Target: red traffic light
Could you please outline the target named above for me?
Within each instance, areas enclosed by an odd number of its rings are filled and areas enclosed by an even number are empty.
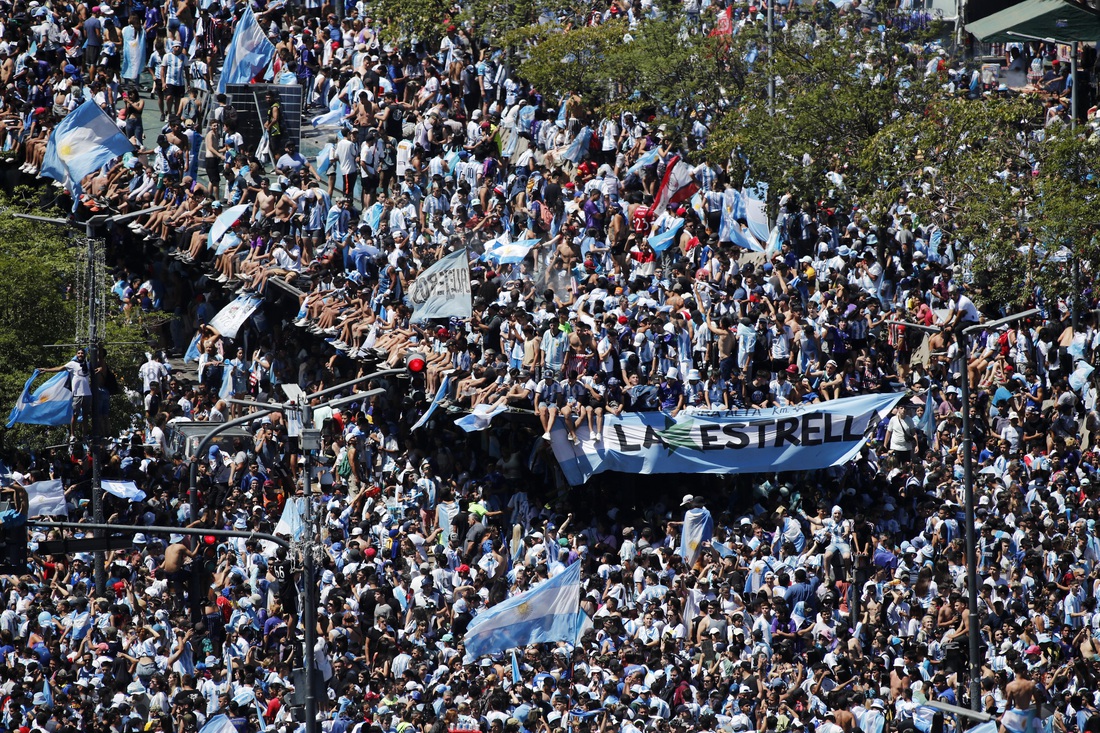
[[[212,535],[204,535],[202,538],[203,543],[208,546],[212,546],[217,544],[218,538]]]
[[[423,354],[419,352],[414,351],[408,353],[405,359],[406,367],[410,373],[417,374],[423,372],[426,366],[426,360]]]

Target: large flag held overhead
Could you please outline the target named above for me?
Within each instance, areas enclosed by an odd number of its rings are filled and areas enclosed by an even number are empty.
[[[654,164],[658,161],[660,149],[655,147],[650,150],[642,154],[634,164],[628,170],[628,174],[636,174],[644,168]]]
[[[674,223],[662,232],[653,235],[649,237],[648,242],[655,253],[661,253],[672,245],[684,224],[684,219],[676,219]]]
[[[434,318],[447,318],[451,317],[466,318],[472,316],[472,294],[468,256],[466,250],[463,248],[443,258],[420,274],[413,283],[409,291],[409,295],[413,308],[412,322],[419,322]]]
[[[28,497],[28,518],[32,518],[44,516],[66,516],[68,512],[63,485],[60,479],[34,482],[25,487]]]
[[[81,180],[116,158],[134,151],[134,147],[113,121],[93,100],[89,99],[62,119],[51,133],[41,167],[41,175],[63,183],[75,197],[81,193]]]
[[[580,563],[574,563],[562,573],[530,590],[508,599],[482,612],[470,623],[465,636],[465,644],[468,654],[473,658],[488,655],[531,644],[563,641],[575,644],[584,627],[586,616],[579,608],[580,594]]]
[[[9,416],[7,427],[10,428],[18,423],[44,425],[69,425],[73,414],[73,395],[68,385],[69,373],[64,371],[54,376],[32,392],[31,387],[35,380],[42,372],[36,370],[25,384],[24,390]]]
[[[536,247],[542,241],[538,238],[510,242],[495,243],[491,248],[487,248],[482,257],[483,260],[502,264],[515,264],[523,262],[532,249]]]
[[[218,93],[225,93],[228,84],[248,84],[255,77],[269,67],[276,54],[275,46],[268,40],[256,19],[251,7],[247,6],[238,23],[226,53],[223,67],[218,84]]]
[[[562,154],[561,158],[578,165],[584,158],[588,156],[590,143],[592,135],[592,130],[588,127],[584,127],[579,131],[577,135]]]
[[[689,199],[700,189],[693,177],[690,166],[679,156],[675,155],[668,162],[666,170],[656,196],[651,212],[653,216],[658,216],[670,206]]]

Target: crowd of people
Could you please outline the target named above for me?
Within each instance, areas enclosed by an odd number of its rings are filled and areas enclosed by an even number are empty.
[[[979,324],[1010,314],[985,299],[965,250],[902,199],[880,220],[845,201],[819,205],[776,192],[776,237],[761,255],[724,239],[723,208],[735,191],[723,168],[693,157],[705,142],[715,100],[699,100],[688,140],[632,115],[592,118],[588,99],[546,99],[513,72],[500,48],[464,26],[448,26],[438,49],[389,43],[360,2],[341,19],[316,0],[255,8],[278,53],[273,77],[302,85],[308,106],[337,111],[335,138],[318,156],[304,156],[290,136],[278,94],[263,104],[270,158],[244,148],[239,111],[210,89],[239,9],[223,3],[61,5],[19,0],[6,6],[0,69],[10,126],[6,147],[20,149],[26,173],[41,168],[52,123],[90,97],[106,109],[138,149],[83,181],[83,210],[143,214],[111,230],[109,254],[121,318],[157,310],[174,316],[159,335],[172,358],[153,352],[139,369],[141,427],[101,445],[103,478],[135,482],[144,498],[104,495],[107,521],[120,525],[217,528],[288,536],[293,550],[245,536],[214,544],[149,529],[106,557],[106,582],[97,590],[92,554],[34,555],[28,573],[0,576],[0,729],[12,733],[194,733],[223,713],[238,733],[303,727],[301,666],[308,654],[322,673],[318,715],[324,733],[647,731],[878,733],[939,726],[926,702],[971,703],[962,483],[963,411],[969,411],[976,475],[981,703],[1009,733],[1100,731],[1100,573],[1098,420],[1090,371],[1099,333],[1091,316],[1044,292],[1030,298],[1039,314],[985,330]],[[827,470],[732,477],[599,475],[584,487],[568,487],[545,436],[585,425],[598,441],[605,414],[711,412],[826,402],[876,391],[907,394],[850,462]],[[467,655],[463,635],[480,612],[554,577],[580,562],[588,629],[580,639],[483,657]],[[10,456],[5,492],[57,477],[64,482],[70,522],[93,516],[86,408],[69,447]],[[408,289],[426,267],[465,246],[471,258],[472,317],[414,323]],[[307,462],[295,412],[258,416],[239,434],[191,457],[172,436],[183,425],[248,415],[235,399],[311,402],[323,442]],[[427,356],[423,374],[380,376],[356,388],[371,395],[330,409],[310,394],[400,364],[413,348]],[[679,551],[685,513],[705,507],[714,515],[714,538],[688,563]],[[242,294],[261,305],[233,338],[211,324],[222,306]],[[698,194],[667,205],[660,185],[681,154]],[[841,4],[819,33],[873,24],[875,12],[855,1]],[[456,429],[454,416],[485,404],[511,408],[480,433]],[[653,6],[615,1],[578,20],[641,19]],[[305,650],[301,590],[316,587],[318,646]],[[502,265],[493,245],[534,239],[540,242],[521,261]],[[148,57],[135,77],[121,50],[144,30]],[[221,214],[251,204],[215,242],[210,231]],[[299,521],[305,500],[317,518],[311,542],[302,543]],[[164,127],[149,144],[143,122],[155,100]],[[942,73],[942,55],[931,52],[912,73]],[[714,8],[687,1],[685,13],[710,25]],[[189,462],[198,462],[197,503],[189,496]],[[32,543],[75,533],[32,529]],[[304,577],[304,551],[315,552],[318,573]],[[741,6],[731,14],[735,28],[755,21]],[[444,407],[413,431],[434,397]]]

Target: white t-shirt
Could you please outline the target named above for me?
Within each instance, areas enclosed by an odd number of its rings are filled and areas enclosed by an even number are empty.
[[[90,373],[86,361],[83,365],[74,360],[64,364],[64,369],[69,372],[71,379],[71,388],[72,392],[75,397],[87,397],[92,395]]]

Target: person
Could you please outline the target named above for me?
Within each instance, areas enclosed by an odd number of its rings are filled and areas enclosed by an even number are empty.
[[[69,388],[73,395],[73,412],[70,424],[70,441],[78,435],[77,424],[90,428],[87,424],[91,417],[93,391],[92,382],[92,376],[85,349],[81,348],[77,350],[72,360],[58,367],[39,368],[40,373],[50,373],[67,372],[69,380]]]
[[[409,42],[377,37],[378,19],[330,17],[313,0],[262,11],[257,22],[277,50],[271,73],[336,114],[355,103],[333,147],[328,192],[306,150],[277,145],[276,175],[256,160],[249,135],[274,104],[252,116],[220,99],[200,149],[173,118],[154,147],[103,164],[82,186],[107,207],[136,214],[103,242],[115,288],[106,298],[107,317],[134,320],[171,356],[168,376],[122,357],[109,437],[23,451],[24,427],[7,435],[0,491],[29,508],[46,500],[75,527],[30,527],[27,572],[0,575],[0,723],[10,731],[199,731],[221,712],[238,733],[299,726],[288,692],[305,660],[320,668],[315,723],[328,732],[563,731],[894,731],[927,726],[926,700],[972,705],[966,638],[979,632],[980,703],[1018,733],[1037,731],[1037,702],[1054,710],[1052,730],[1093,730],[1100,565],[1100,468],[1091,366],[1096,358],[1095,294],[1084,287],[1074,329],[1073,306],[1018,257],[987,273],[975,249],[957,246],[964,217],[939,200],[945,177],[926,147],[918,176],[894,176],[882,207],[867,198],[858,156],[829,162],[827,176],[771,181],[765,211],[776,220],[763,262],[731,241],[729,214],[759,228],[757,199],[737,165],[702,164],[734,99],[688,107],[681,126],[614,112],[584,89],[535,88],[506,59],[487,17]],[[5,55],[13,146],[29,171],[43,167],[54,121],[89,97],[122,113],[107,62],[88,68],[73,27],[52,44],[46,27],[34,55],[21,39]],[[896,69],[881,50],[910,35],[904,6],[875,32],[877,10],[857,1],[825,18],[777,7],[791,38],[862,45],[861,63],[918,92],[928,63],[936,87],[958,88],[958,77],[929,45],[908,44]],[[501,611],[537,612],[521,595],[576,570],[581,582],[569,614],[584,613],[580,637],[523,645],[496,655],[472,652],[479,622]],[[156,84],[176,42],[197,50],[185,80],[217,68],[241,9],[187,1],[145,12]],[[847,454],[821,470],[806,469],[825,431],[785,433],[788,459],[748,474],[744,449],[712,445],[798,418],[811,425],[829,412],[833,427],[860,426]],[[99,588],[90,554],[44,554],[49,540],[78,539],[96,504],[129,546],[107,550]],[[646,10],[615,3],[558,20],[574,29],[623,18],[648,39]],[[672,518],[685,493],[711,509],[712,535],[682,557],[698,534]],[[686,157],[700,197],[662,205],[662,181],[678,178],[674,156]],[[703,40],[718,15],[695,3],[663,12],[667,24],[686,16]],[[961,535],[967,489],[973,494],[979,558],[968,569]],[[1035,307],[1038,315],[960,343],[959,331]],[[453,299],[472,314],[425,318],[423,292]],[[965,486],[962,409],[974,436],[973,486]],[[303,656],[305,600],[313,599],[318,643]],[[991,170],[1018,171],[1017,156],[986,145]],[[213,242],[215,220],[232,205],[252,206]],[[998,98],[951,99],[976,120]],[[186,176],[183,151],[206,154],[206,176]],[[470,265],[440,279],[433,265],[456,252]],[[968,618],[967,569],[977,571],[978,619]],[[1020,199],[1020,219],[1041,223],[1044,208]],[[574,486],[576,469],[623,462]],[[401,369],[411,351],[424,354],[424,376]],[[669,221],[684,228],[666,248],[658,237]],[[218,532],[214,541],[173,533],[174,528]],[[97,358],[96,386],[107,391],[106,359]],[[225,427],[202,451],[192,436]],[[22,19],[0,9],[6,28],[22,32]],[[1041,175],[1008,181],[1030,193]],[[93,495],[93,455],[105,491]],[[189,98],[161,113],[190,113]],[[75,30],[96,11],[76,9]],[[914,393],[929,420],[913,419]],[[1064,115],[1050,98],[1051,125]]]
[[[285,122],[281,102],[278,95],[272,91],[268,91],[265,96],[267,107],[264,129],[269,137],[270,150],[278,156],[278,151],[285,151]]]

